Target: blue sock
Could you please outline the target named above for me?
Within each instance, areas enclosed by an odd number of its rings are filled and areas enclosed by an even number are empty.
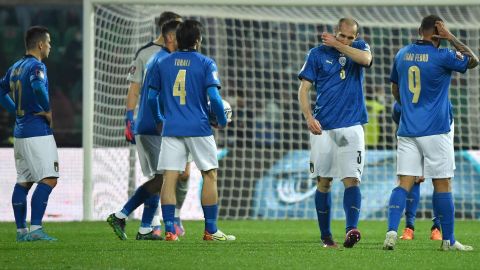
[[[389,202],[388,209],[388,231],[393,231],[397,232],[401,217],[403,213],[406,203],[406,199],[408,192],[401,187],[395,187],[392,191]]]
[[[151,226],[153,218],[157,209],[159,204],[160,197],[157,193],[145,200],[144,204],[144,208],[141,221],[141,227],[142,227],[146,228]]]
[[[344,192],[343,205],[346,217],[346,234],[352,229],[357,228],[359,219],[359,215],[361,206],[361,195],[360,191],[359,186],[351,186],[353,187],[346,188]]]
[[[317,190],[315,194],[315,203],[317,215],[317,219],[321,234],[321,239],[328,237],[333,235],[330,230],[331,210],[331,192],[325,193],[321,192]]]
[[[406,203],[405,213],[406,219],[406,227],[413,229],[414,229],[416,214],[417,209],[420,197],[420,183],[415,183],[410,191],[407,196]]]
[[[215,204],[214,205],[202,206],[204,214],[205,222],[205,229],[208,233],[212,234],[217,232],[217,223],[218,206],[219,205]]]
[[[42,183],[38,183],[36,188],[32,196],[31,203],[31,225],[36,225],[41,226],[43,217],[48,203],[49,196],[53,189],[52,187],[46,184]]]
[[[179,217],[175,217],[174,221],[175,223],[176,224],[180,226],[182,225],[181,221]]]
[[[165,227],[165,232],[169,232],[175,234],[174,224],[175,204],[170,204],[172,205],[161,205],[163,219]]]
[[[451,192],[443,192],[441,193],[437,192],[433,192],[433,198],[434,208],[438,216],[437,216],[440,220],[442,231],[442,236],[443,240],[450,240],[451,245],[455,244],[454,231],[454,205],[452,196]]]
[[[27,210],[27,201],[26,199],[28,194],[29,188],[27,188],[21,185],[17,184],[16,184],[13,191],[12,198],[12,205],[17,229],[20,229],[27,228],[26,220]]]
[[[152,194],[146,191],[143,187],[144,186],[140,186],[135,192],[133,196],[126,203],[121,211],[124,214],[128,216],[129,215],[137,208],[142,204],[150,197],[152,196]]]
[[[432,222],[433,220],[433,224],[432,229],[435,228],[441,230],[441,227],[440,220],[438,216],[438,214],[435,208],[434,196],[432,196],[433,215]]]

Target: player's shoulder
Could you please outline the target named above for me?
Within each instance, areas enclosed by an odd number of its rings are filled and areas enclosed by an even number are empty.
[[[136,59],[141,55],[145,53],[147,53],[147,49],[148,49],[154,46],[161,46],[157,44],[156,44],[152,41],[151,41],[147,43],[138,49],[135,55],[134,59]]]
[[[366,50],[370,51],[370,45],[364,40],[359,38],[352,42],[352,47],[359,49]]]

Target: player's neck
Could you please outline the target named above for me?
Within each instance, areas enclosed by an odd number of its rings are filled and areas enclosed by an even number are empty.
[[[27,50],[26,53],[26,55],[31,55],[38,59],[40,61],[42,61],[41,53],[36,51]]]

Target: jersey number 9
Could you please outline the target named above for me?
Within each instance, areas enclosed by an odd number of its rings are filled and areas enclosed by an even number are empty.
[[[413,93],[413,96],[412,103],[418,103],[419,98],[421,90],[420,77],[420,70],[418,66],[411,66],[408,70],[408,83],[409,91]]]
[[[173,96],[178,96],[180,99],[180,105],[185,105],[186,103],[186,91],[185,86],[186,74],[186,70],[184,69],[180,69],[177,74],[173,87]]]

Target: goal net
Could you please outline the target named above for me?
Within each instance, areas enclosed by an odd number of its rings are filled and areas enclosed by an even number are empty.
[[[318,45],[321,31],[332,32],[339,18],[348,16],[357,19],[360,24],[360,36],[370,44],[374,58],[373,66],[365,71],[365,93],[369,115],[369,124],[365,125],[367,151],[365,168],[361,183],[362,201],[361,219],[385,219],[389,193],[396,183],[396,127],[390,116],[393,99],[390,93],[389,76],[393,58],[399,49],[415,40],[420,22],[425,15],[434,14],[441,16],[454,34],[478,53],[480,46],[480,5],[430,6],[348,6],[294,5],[282,6],[202,4],[157,4],[111,3],[101,1],[91,3],[91,28],[87,33],[87,71],[85,91],[91,109],[86,111],[85,144],[87,168],[85,175],[87,183],[85,207],[91,209],[90,218],[101,219],[122,207],[128,197],[128,189],[136,187],[144,181],[135,156],[123,137],[125,102],[128,86],[126,75],[136,50],[157,36],[154,20],[162,11],[173,11],[185,17],[199,20],[205,26],[201,52],[217,61],[222,85],[221,95],[233,106],[233,122],[227,129],[215,131],[216,141],[223,154],[218,175],[220,217],[229,219],[264,218],[316,218],[314,203],[315,181],[309,178],[309,133],[297,102],[298,74],[309,49]],[[479,69],[453,75],[450,94],[454,109],[456,173],[452,182],[457,218],[480,219],[480,168]],[[421,200],[418,210],[418,218],[432,218],[432,184],[428,179],[421,187]],[[343,219],[343,185],[336,179],[332,185],[333,219]],[[193,201],[198,199],[200,175],[194,172],[191,181],[197,189],[189,193]]]

